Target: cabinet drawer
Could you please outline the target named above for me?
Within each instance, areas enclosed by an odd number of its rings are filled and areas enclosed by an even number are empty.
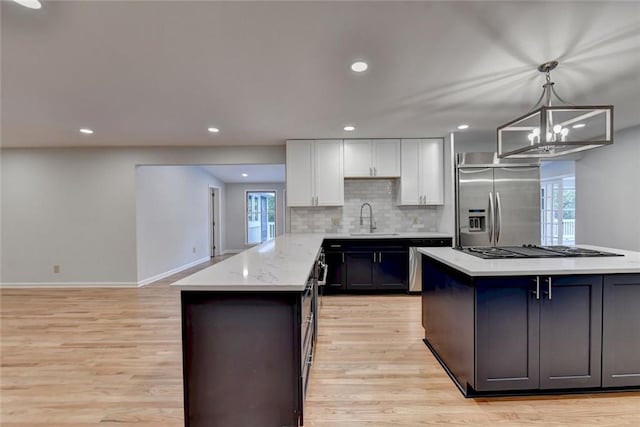
[[[314,356],[312,339],[310,341],[308,352],[302,354],[306,354],[302,361],[302,386],[303,396],[306,397],[307,388],[311,366],[313,365],[313,358]]]
[[[313,296],[311,293],[310,295],[304,296],[302,298],[301,321],[302,325],[301,330],[303,331],[305,330],[305,326],[308,322],[308,318],[313,317]]]

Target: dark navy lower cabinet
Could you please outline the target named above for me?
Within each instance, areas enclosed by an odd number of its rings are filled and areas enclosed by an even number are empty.
[[[587,388],[601,387],[602,287],[602,276],[598,275],[570,276],[545,276],[478,279],[476,285],[477,300],[476,335],[478,344],[476,352],[476,377],[475,390],[480,391]]]
[[[376,289],[382,289],[389,290],[394,289],[401,290],[407,290],[408,286],[408,251],[400,250],[377,251],[376,261],[373,265],[373,280]]]
[[[538,389],[540,384],[539,378],[540,358],[539,352],[540,300],[536,298],[533,278],[507,277],[508,278],[480,279],[476,285],[476,335],[477,339],[476,358],[476,371],[475,390],[482,391],[517,390]]]
[[[577,275],[576,276],[540,277],[542,292],[540,303],[540,388],[545,389],[584,388],[601,387],[602,303],[602,287],[603,275]]]
[[[325,239],[323,246],[328,267],[327,279],[324,291],[331,292],[340,292],[344,291],[354,293],[361,292],[409,292],[409,247],[418,247],[451,246],[451,238],[393,238],[387,239],[367,238],[365,239]]]
[[[640,386],[640,305],[640,274],[605,275],[603,298],[603,344],[602,349],[603,387],[613,387]]]
[[[640,386],[640,274],[538,276],[472,277],[428,257],[423,257],[422,318],[426,343],[460,389],[467,397],[491,394],[544,393],[575,390],[581,391]]]

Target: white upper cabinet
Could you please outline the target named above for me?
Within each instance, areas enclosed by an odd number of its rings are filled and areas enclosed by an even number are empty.
[[[398,200],[398,205],[440,205],[444,203],[443,139],[402,139],[401,144],[401,162],[402,174],[399,181]]]
[[[344,206],[343,145],[342,140],[289,140],[286,144],[286,171],[287,205],[291,207],[310,206]]]
[[[373,140],[360,139],[356,140],[344,140],[344,178],[353,178],[378,177],[391,178],[400,176],[400,139],[379,139]]]

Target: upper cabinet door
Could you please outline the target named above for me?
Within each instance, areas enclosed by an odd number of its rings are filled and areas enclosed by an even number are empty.
[[[314,146],[314,141],[310,140],[290,140],[286,142],[286,172],[287,206],[312,206],[314,202],[314,171],[315,165],[313,152]]]
[[[315,203],[318,206],[340,206],[344,205],[344,187],[343,164],[343,140],[320,140],[315,142],[314,146],[315,150],[315,194],[316,198]]]
[[[373,161],[371,144],[371,140],[344,140],[344,178],[350,178],[373,177]]]
[[[420,191],[419,169],[420,165],[419,150],[420,140],[416,139],[403,139],[401,142],[401,177],[399,181],[398,199],[397,203],[400,205],[420,205],[422,199]]]
[[[420,144],[420,159],[421,165],[420,169],[421,173],[420,181],[422,190],[421,191],[423,198],[423,204],[432,205],[440,205],[444,203],[444,185],[443,181],[444,175],[443,165],[444,161],[443,154],[443,139],[423,139]]]
[[[400,140],[395,139],[372,140],[373,158],[373,176],[378,177],[391,178],[400,177],[401,166],[400,163]]]

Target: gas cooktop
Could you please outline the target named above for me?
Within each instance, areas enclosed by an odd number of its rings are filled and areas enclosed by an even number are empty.
[[[613,253],[571,246],[540,246],[528,244],[530,245],[516,246],[488,247],[473,247],[455,248],[461,251],[471,255],[486,259],[509,259],[514,258],[518,259],[529,258],[552,258],[575,257],[593,257],[624,256],[620,254]]]

